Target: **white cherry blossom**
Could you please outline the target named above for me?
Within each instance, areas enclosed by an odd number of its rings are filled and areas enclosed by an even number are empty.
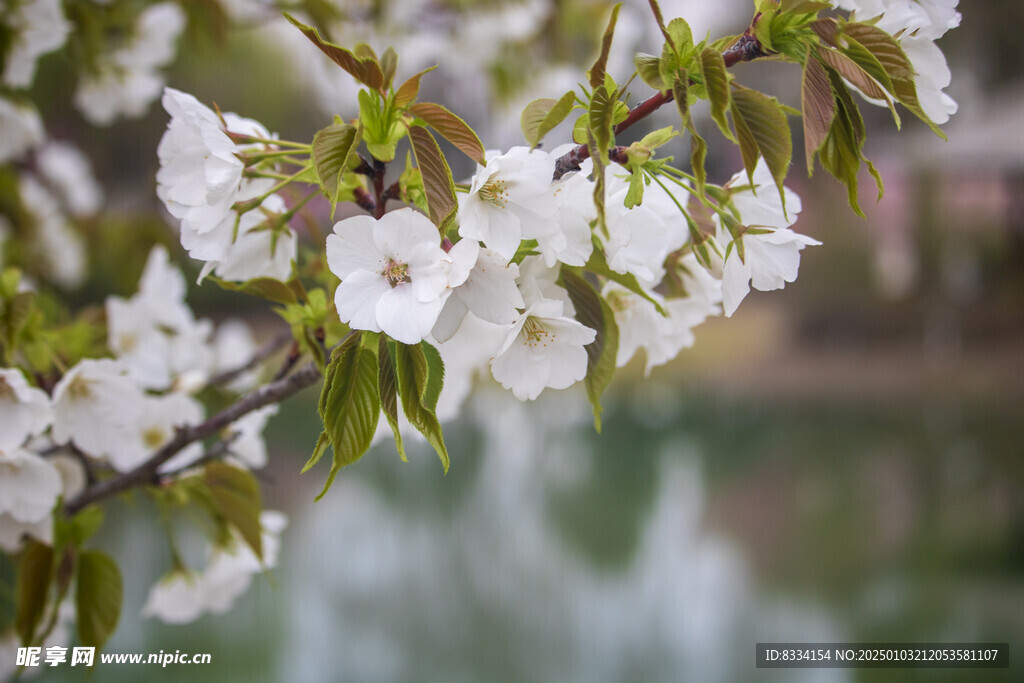
[[[164,576],[151,587],[141,613],[143,617],[155,617],[166,623],[173,624],[181,624],[190,623],[200,617],[204,610],[205,594],[201,576],[194,572],[183,570],[174,570]]]
[[[761,159],[753,175],[753,186],[750,186],[746,173],[742,171],[734,175],[726,186],[743,188],[732,193],[731,200],[739,221],[748,230],[736,239],[726,230],[718,216],[714,218],[718,226],[718,240],[725,248],[722,289],[725,316],[731,316],[752,286],[761,291],[780,289],[797,278],[801,250],[807,245],[821,245],[818,240],[793,232],[787,227],[794,223],[801,208],[800,198],[788,188],[784,189],[786,201],[785,212],[777,188],[765,163]],[[741,258],[740,243],[744,252]]]
[[[77,218],[91,216],[99,210],[103,200],[102,189],[95,177],[87,157],[75,146],[67,142],[59,141],[49,141],[37,151],[35,159],[40,175],[50,187],[57,191],[64,206],[69,214]]]
[[[129,377],[127,368],[121,363],[108,359],[84,359],[70,369],[57,384],[53,393],[54,419],[51,433],[55,444],[72,442],[82,451],[94,457],[103,457],[121,448],[128,430],[141,416],[141,404],[145,394]]]
[[[32,175],[26,174],[21,176],[20,191],[22,202],[32,219],[34,231],[34,247],[46,271],[47,276],[56,284],[66,289],[74,289],[82,285],[87,275],[87,259],[82,238],[71,226],[67,217],[61,212],[59,200]]]
[[[587,368],[587,354],[584,347],[594,341],[596,332],[573,319],[565,316],[563,302],[555,300],[539,300],[523,312],[507,333],[503,344],[498,350],[491,364],[493,377],[520,400],[535,400],[545,388],[564,389],[585,377]]]
[[[17,369],[0,368],[0,449],[22,446],[27,438],[41,433],[51,424],[53,416],[49,397],[43,390],[29,385],[21,371]]]
[[[10,31],[11,41],[6,55],[2,79],[3,83],[14,88],[29,88],[33,83],[38,57],[63,47],[71,27],[64,14],[61,0],[26,0],[7,5],[9,12],[2,21]]]
[[[453,259],[452,270],[451,292],[432,331],[432,335],[440,342],[447,341],[455,334],[467,313],[471,312],[480,319],[497,324],[510,324],[516,319],[524,303],[516,284],[516,279],[519,275],[519,265],[510,263],[494,250],[480,247],[474,239],[463,239],[451,248],[448,255]],[[469,264],[468,273],[462,283],[452,287],[452,283],[462,279],[461,272]]]
[[[177,39],[185,25],[185,13],[179,5],[168,1],[147,7],[139,16],[134,34],[127,44],[103,55],[98,61],[96,73],[83,74],[74,98],[75,105],[89,122],[97,126],[107,126],[119,117],[136,118],[143,116],[164,87],[164,79],[159,70],[174,58]]]
[[[39,455],[18,447],[6,447],[0,450],[0,514],[8,514],[15,522],[30,524],[47,520],[62,490],[62,481],[58,470]]]
[[[257,278],[270,278],[286,282],[291,277],[292,263],[297,257],[297,235],[286,226],[274,239],[274,233],[266,228],[271,217],[285,212],[287,208],[281,195],[273,194],[266,198],[258,209],[247,212],[239,218],[236,235],[233,213],[217,228],[203,235],[182,231],[182,244],[194,258],[207,259],[200,276],[200,281],[212,271],[220,279],[239,282]]]
[[[504,154],[496,155],[490,154],[486,167],[479,167],[472,180],[469,195],[460,195],[459,234],[464,238],[477,239],[501,255],[507,262],[512,259],[523,239],[544,239],[559,233],[554,195],[550,192],[551,180],[554,170],[554,159],[540,150],[531,150],[526,147],[514,147]]]
[[[37,109],[31,104],[17,103],[0,95],[0,163],[18,158],[34,147],[42,143],[45,138],[45,133],[42,120]]]
[[[401,343],[415,344],[427,337],[436,322],[449,292],[449,270],[453,259],[441,248],[437,228],[423,215],[411,209],[402,209],[385,214],[379,222],[367,216],[357,216],[335,223],[334,234],[327,236],[326,247],[329,268],[342,280],[335,293],[336,307],[341,320],[355,329],[383,332]]]
[[[107,459],[117,472],[126,472],[141,464],[174,437],[176,427],[195,425],[203,420],[205,411],[200,403],[188,395],[177,393],[171,393],[161,396],[144,395],[139,405],[139,415],[127,428],[116,448],[109,451]],[[164,464],[164,468],[173,469],[172,463],[189,463],[202,456],[202,443],[191,443]]]

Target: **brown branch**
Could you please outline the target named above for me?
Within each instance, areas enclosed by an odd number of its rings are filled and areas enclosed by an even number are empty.
[[[290,330],[284,330],[257,350],[255,354],[241,366],[214,375],[208,380],[208,385],[222,385],[230,382],[271,356],[283,347],[293,338]]]
[[[752,29],[749,29],[721,54],[726,67],[731,67],[740,62],[750,61],[769,54],[754,35]],[[672,91],[663,91],[655,94],[643,101],[631,110],[628,116],[614,128],[614,134],[619,135],[637,122],[645,118],[664,105],[674,100]],[[566,174],[580,169],[580,164],[590,156],[588,146],[583,143],[556,160],[553,180],[558,180]]]
[[[157,451],[147,460],[128,472],[98,482],[67,503],[65,507],[66,514],[73,515],[89,505],[137,486],[158,481],[157,470],[165,462],[184,448],[192,443],[212,436],[228,425],[247,414],[267,405],[278,402],[317,382],[320,378],[320,371],[313,362],[285,378],[259,388],[198,425],[178,428],[173,439]]]

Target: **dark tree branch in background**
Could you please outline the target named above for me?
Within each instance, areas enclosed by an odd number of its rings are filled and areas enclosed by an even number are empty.
[[[212,446],[204,452],[202,456],[193,462],[179,469],[169,472],[159,474],[159,480],[163,482],[172,481],[182,474],[207,463],[221,458],[231,453],[231,445],[241,436],[241,432],[236,431],[218,441]]]
[[[721,54],[727,68],[741,62],[750,61],[768,55],[757,38],[753,35],[753,31],[749,29]],[[619,135],[637,122],[645,118],[674,99],[672,91],[663,91],[651,96],[632,109],[627,117],[614,128],[615,135]],[[558,180],[567,173],[579,170],[582,162],[590,156],[588,147],[584,144],[576,147],[555,161],[556,162],[553,180]]]
[[[128,472],[100,481],[66,504],[65,511],[68,515],[73,515],[89,505],[137,486],[158,482],[157,471],[160,466],[191,443],[213,436],[225,427],[247,414],[265,406],[283,400],[316,383],[321,377],[319,369],[313,362],[287,377],[259,388],[198,425],[178,428],[174,438],[144,462]]]

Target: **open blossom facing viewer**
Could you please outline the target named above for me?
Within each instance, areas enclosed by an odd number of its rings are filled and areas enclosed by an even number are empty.
[[[423,340],[435,325],[449,291],[449,272],[452,259],[441,247],[437,228],[423,215],[411,209],[401,209],[387,214],[379,221],[367,216],[352,217],[336,223],[333,234],[327,237],[326,248],[329,267],[342,281],[335,292],[335,302],[340,319],[355,329],[382,332],[405,344],[416,344]]]
[[[516,320],[507,333],[503,344],[496,354],[491,364],[493,377],[520,400],[535,400],[545,388],[564,389],[583,379],[587,369],[587,354],[584,347],[594,341],[597,332],[564,315],[563,301],[543,299],[533,304]]]
[[[507,262],[514,256],[523,239],[543,239],[559,232],[554,195],[549,191],[555,161],[544,152],[523,147],[514,147],[504,154],[490,157],[486,167],[479,167],[472,181],[469,194],[460,196],[459,233],[462,237],[480,240],[488,247],[499,253]]]

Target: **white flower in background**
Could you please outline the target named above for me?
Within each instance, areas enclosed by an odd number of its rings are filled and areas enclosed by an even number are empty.
[[[43,142],[45,138],[45,133],[42,120],[37,109],[32,104],[21,104],[0,96],[0,163],[19,158],[28,151]]]
[[[58,470],[41,456],[18,447],[6,447],[0,450],[0,514],[7,514],[16,522],[30,524],[47,520],[62,490],[62,481]]]
[[[129,369],[133,379],[147,389],[167,389],[176,376],[186,373],[208,373],[213,361],[213,352],[208,343],[213,324],[208,320],[196,320],[191,310],[184,301],[186,288],[184,277],[178,269],[170,265],[167,250],[159,245],[151,250],[139,284],[139,291],[130,300],[112,296],[107,298],[106,305],[108,332],[108,347]]]
[[[542,151],[521,147],[513,147],[507,153],[489,158],[486,167],[479,167],[472,180],[469,195],[460,195],[459,233],[462,237],[477,239],[498,253],[508,262],[515,255],[522,239],[540,239],[559,234],[559,227],[555,216],[557,209],[553,194],[549,191],[554,170],[554,159]]]
[[[645,374],[649,375],[653,368],[664,364],[676,357],[682,349],[692,347],[695,341],[693,329],[707,318],[711,310],[703,300],[697,298],[671,299],[666,300],[656,294],[650,295],[661,304],[668,316],[662,316],[651,302],[610,281],[605,287],[603,293],[613,311],[619,331],[619,341],[616,364],[619,368],[625,366],[639,348],[644,348],[646,359]]]
[[[91,216],[99,210],[103,200],[102,189],[92,172],[92,168],[86,156],[76,147],[70,143],[59,141],[50,141],[37,151],[35,158],[37,169],[47,185],[58,193],[68,213],[77,218]]]
[[[276,566],[280,547],[280,535],[287,526],[287,515],[276,510],[265,510],[260,513],[262,559],[258,558],[249,546],[236,536],[228,547],[214,549],[202,576],[207,611],[216,614],[222,614],[228,611],[234,603],[248,588],[254,575]]]
[[[7,3],[7,13],[2,22],[10,33],[10,42],[6,56],[2,79],[5,85],[15,88],[29,88],[34,80],[37,59],[43,55],[61,48],[64,44],[71,26],[65,18],[61,0],[16,0],[13,4]]]
[[[161,396],[143,395],[139,405],[139,415],[125,430],[117,446],[108,452],[107,459],[114,469],[120,472],[127,472],[145,461],[174,437],[175,428],[196,425],[204,419],[205,412],[202,404],[186,394],[171,393]],[[174,470],[174,464],[180,461],[183,465],[194,461],[202,456],[202,443],[191,443],[163,465],[161,471]]]
[[[658,186],[646,187],[643,204],[627,209],[624,204],[629,184],[610,167],[606,174],[606,220],[609,236],[604,240],[604,249],[609,266],[614,272],[633,274],[641,284],[648,288],[657,285],[664,276],[664,261],[670,252],[686,242],[686,233],[681,226],[682,216]]]
[[[151,587],[141,613],[143,617],[155,617],[166,623],[173,624],[183,624],[192,622],[203,613],[205,598],[201,577],[198,573],[182,570],[174,570],[161,578],[156,584]]]
[[[40,434],[51,424],[53,415],[49,397],[43,390],[29,385],[21,371],[17,369],[0,368],[0,450],[21,446],[29,436]]]
[[[519,274],[518,265],[510,263],[494,250],[483,248],[474,239],[463,239],[450,249],[449,256],[453,259],[450,282],[451,292],[432,331],[433,338],[443,342],[448,340],[455,334],[467,313],[471,312],[480,319],[497,324],[510,324],[518,317],[519,309],[524,308],[524,302],[515,282]],[[464,281],[452,288],[453,282]],[[463,277],[468,265],[468,273]]]
[[[496,353],[491,365],[494,378],[521,400],[535,400],[545,388],[564,389],[585,377],[587,366],[587,354],[584,347],[594,341],[596,332],[571,318],[565,317],[563,302],[554,300],[541,300],[531,305],[517,320],[506,334],[505,341]]]
[[[60,202],[32,175],[22,174],[20,181],[20,192],[23,205],[33,220],[34,248],[46,269],[48,278],[65,289],[75,289],[83,283],[87,276],[87,261],[84,242],[79,234],[73,230],[67,218],[60,210]]]
[[[731,195],[732,204],[738,214],[738,221],[749,230],[735,240],[716,215],[715,220],[718,227],[718,241],[725,246],[726,255],[723,270],[722,294],[725,316],[731,316],[749,291],[751,285],[762,292],[783,288],[787,282],[793,282],[797,277],[801,250],[807,245],[821,245],[819,241],[789,230],[801,208],[800,198],[788,188],[784,189],[786,204],[785,213],[777,188],[765,163],[761,159],[753,175],[754,185],[750,186],[746,173],[742,171],[734,175],[726,186],[743,188]],[[741,241],[744,254],[741,259],[739,243]]]
[[[232,371],[247,363],[258,350],[250,326],[238,318],[230,318],[220,323],[216,330],[212,346],[214,360],[210,373],[215,374]],[[253,368],[242,373],[224,386],[235,393],[244,393],[256,387],[259,379],[259,368]]]
[[[855,12],[859,21],[880,17],[876,26],[893,35],[903,32],[898,41],[915,68],[915,84],[919,100],[924,111],[932,120],[939,124],[945,123],[958,109],[957,102],[942,91],[950,84],[951,74],[944,55],[934,43],[947,31],[960,25],[961,14],[956,10],[959,0],[837,0],[836,6]],[[868,99],[874,103],[884,106],[884,102]]]
[[[234,602],[249,586],[253,575],[274,567],[278,558],[281,533],[287,525],[287,517],[279,511],[263,510],[260,515],[263,561],[236,535],[227,546],[212,550],[206,566],[202,572],[175,570],[167,574],[151,588],[141,616],[158,618],[166,623],[181,624],[192,622],[206,612],[221,614],[230,609]]]
[[[172,61],[175,55],[175,44],[185,24],[186,17],[181,7],[175,3],[165,2],[148,7],[139,16],[134,34],[124,46],[115,49],[99,58],[96,72],[83,74],[74,98],[74,104],[90,123],[97,126],[107,126],[119,117],[136,118],[143,116],[164,87],[164,79],[158,70]]]
[[[268,461],[266,444],[263,433],[269,418],[277,414],[279,410],[279,404],[271,404],[247,414],[229,426],[228,431],[238,434],[230,445],[229,451],[230,455],[229,460],[250,469],[258,469],[264,467]]]
[[[193,256],[210,248],[217,249],[222,246],[222,256],[218,259],[207,260],[198,279],[203,280],[211,271],[221,279],[231,281],[245,281],[257,278],[270,278],[286,282],[291,277],[292,263],[297,257],[297,234],[285,226],[275,240],[273,231],[267,229],[267,222],[276,214],[284,213],[287,208],[281,195],[274,194],[267,197],[258,209],[249,211],[240,217],[237,228],[237,235],[232,243],[234,227],[233,213],[222,225],[223,231],[219,228],[199,236],[183,231],[181,235],[183,245]]]
[[[241,150],[224,132],[221,121],[214,112],[190,95],[169,87],[164,89],[162,102],[171,119],[157,149],[160,165],[157,175],[157,193],[170,214],[182,221],[182,231],[189,230],[202,234],[213,229],[232,214],[231,207],[235,201],[242,179],[244,163],[235,156]]]
[[[559,276],[559,268],[547,266],[542,256],[527,256],[520,264],[517,285],[522,296],[525,306],[530,306],[539,301],[547,299],[562,301],[565,315],[570,316],[575,315],[575,309],[568,295],[567,291],[556,282]]]
[[[99,458],[116,451],[121,447],[128,429],[141,417],[141,405],[144,398],[143,392],[129,377],[128,370],[122,363],[108,359],[84,359],[70,369],[57,384],[53,393],[54,419],[51,434],[56,445],[71,442],[88,455]]]
[[[592,254],[593,246],[591,223],[596,217],[596,209],[593,198],[594,184],[588,177],[589,173],[589,163],[578,172],[568,174],[550,186],[557,208],[556,216],[560,231],[551,235],[538,237],[538,249],[543,256],[547,265],[552,266],[558,261],[573,266],[584,266]],[[552,157],[557,158],[557,154],[553,152]]]
[[[449,270],[453,259],[441,248],[437,228],[423,215],[407,208],[388,213],[379,221],[367,216],[357,216],[335,223],[334,234],[327,236],[326,247],[329,269],[342,280],[335,293],[335,303],[341,320],[353,328],[385,333],[396,340],[408,344],[418,343],[428,335],[436,322],[449,292]]]
[[[8,513],[0,513],[0,550],[13,554],[20,551],[25,538],[29,537],[48,545],[53,545],[53,519],[49,516],[34,522],[20,522]]]
[[[445,381],[437,404],[436,413],[438,418],[442,423],[455,419],[460,413],[460,408],[470,393],[474,377],[487,372],[491,360],[505,340],[508,326],[486,322],[469,313],[465,318],[455,334],[445,342],[435,344],[444,363]]]

